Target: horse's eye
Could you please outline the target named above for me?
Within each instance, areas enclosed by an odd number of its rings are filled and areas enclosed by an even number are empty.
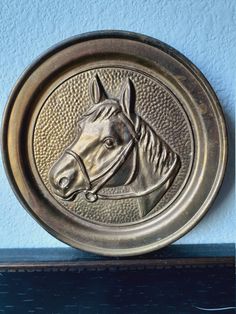
[[[110,138],[106,138],[104,141],[104,146],[105,144],[106,148],[110,149],[114,147],[115,145],[115,140],[113,138],[109,137]]]

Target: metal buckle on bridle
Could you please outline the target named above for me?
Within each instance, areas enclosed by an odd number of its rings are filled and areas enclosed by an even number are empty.
[[[85,197],[88,202],[93,203],[97,201],[98,199],[98,195],[90,191],[85,191],[84,194]]]

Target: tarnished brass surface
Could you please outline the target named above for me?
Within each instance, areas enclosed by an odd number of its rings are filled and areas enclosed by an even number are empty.
[[[23,75],[14,89],[7,105],[3,122],[3,154],[5,167],[14,190],[23,204],[45,229],[63,241],[75,247],[106,255],[134,255],[160,248],[174,241],[191,229],[202,217],[212,202],[221,184],[225,170],[227,151],[226,132],[222,112],[215,94],[202,74],[183,56],[172,48],[154,39],[133,33],[112,31],[90,33],[73,38],[58,45],[38,59]]]

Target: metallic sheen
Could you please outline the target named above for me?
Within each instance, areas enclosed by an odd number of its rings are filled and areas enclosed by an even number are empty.
[[[8,102],[3,121],[3,154],[5,167],[14,190],[23,204],[45,229],[63,241],[75,247],[100,254],[117,256],[139,254],[158,249],[176,240],[194,226],[203,216],[215,197],[223,178],[227,155],[227,141],[224,119],[218,100],[206,79],[186,58],[172,48],[154,39],[134,33],[110,31],[90,33],[73,38],[54,47],[35,62],[23,75],[14,89]]]

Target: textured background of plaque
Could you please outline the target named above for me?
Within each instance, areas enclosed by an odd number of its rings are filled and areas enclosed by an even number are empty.
[[[89,84],[94,75],[98,74],[106,91],[114,97],[118,97],[122,83],[128,77],[133,81],[136,91],[136,109],[140,116],[144,118],[152,127],[169,145],[180,157],[181,161],[181,167],[174,182],[156,206],[150,213],[156,213],[164,209],[178,194],[186,181],[191,168],[191,163],[193,155],[193,143],[191,129],[186,115],[177,99],[163,86],[154,79],[134,71],[123,69],[109,68],[88,71],[74,76],[63,83],[50,95],[40,111],[35,127],[34,136],[34,153],[36,165],[43,182],[51,192],[51,189],[48,178],[49,171],[53,164],[75,137],[79,119],[84,112],[91,106],[91,100],[89,94]],[[92,204],[87,202],[80,194],[73,202],[63,201],[57,196],[57,200],[66,208],[85,218],[101,222],[110,223],[123,223],[137,221],[139,217],[137,202],[137,198],[117,200],[99,200]],[[125,192],[129,191],[129,187],[122,187],[118,188],[110,188],[110,193]]]

